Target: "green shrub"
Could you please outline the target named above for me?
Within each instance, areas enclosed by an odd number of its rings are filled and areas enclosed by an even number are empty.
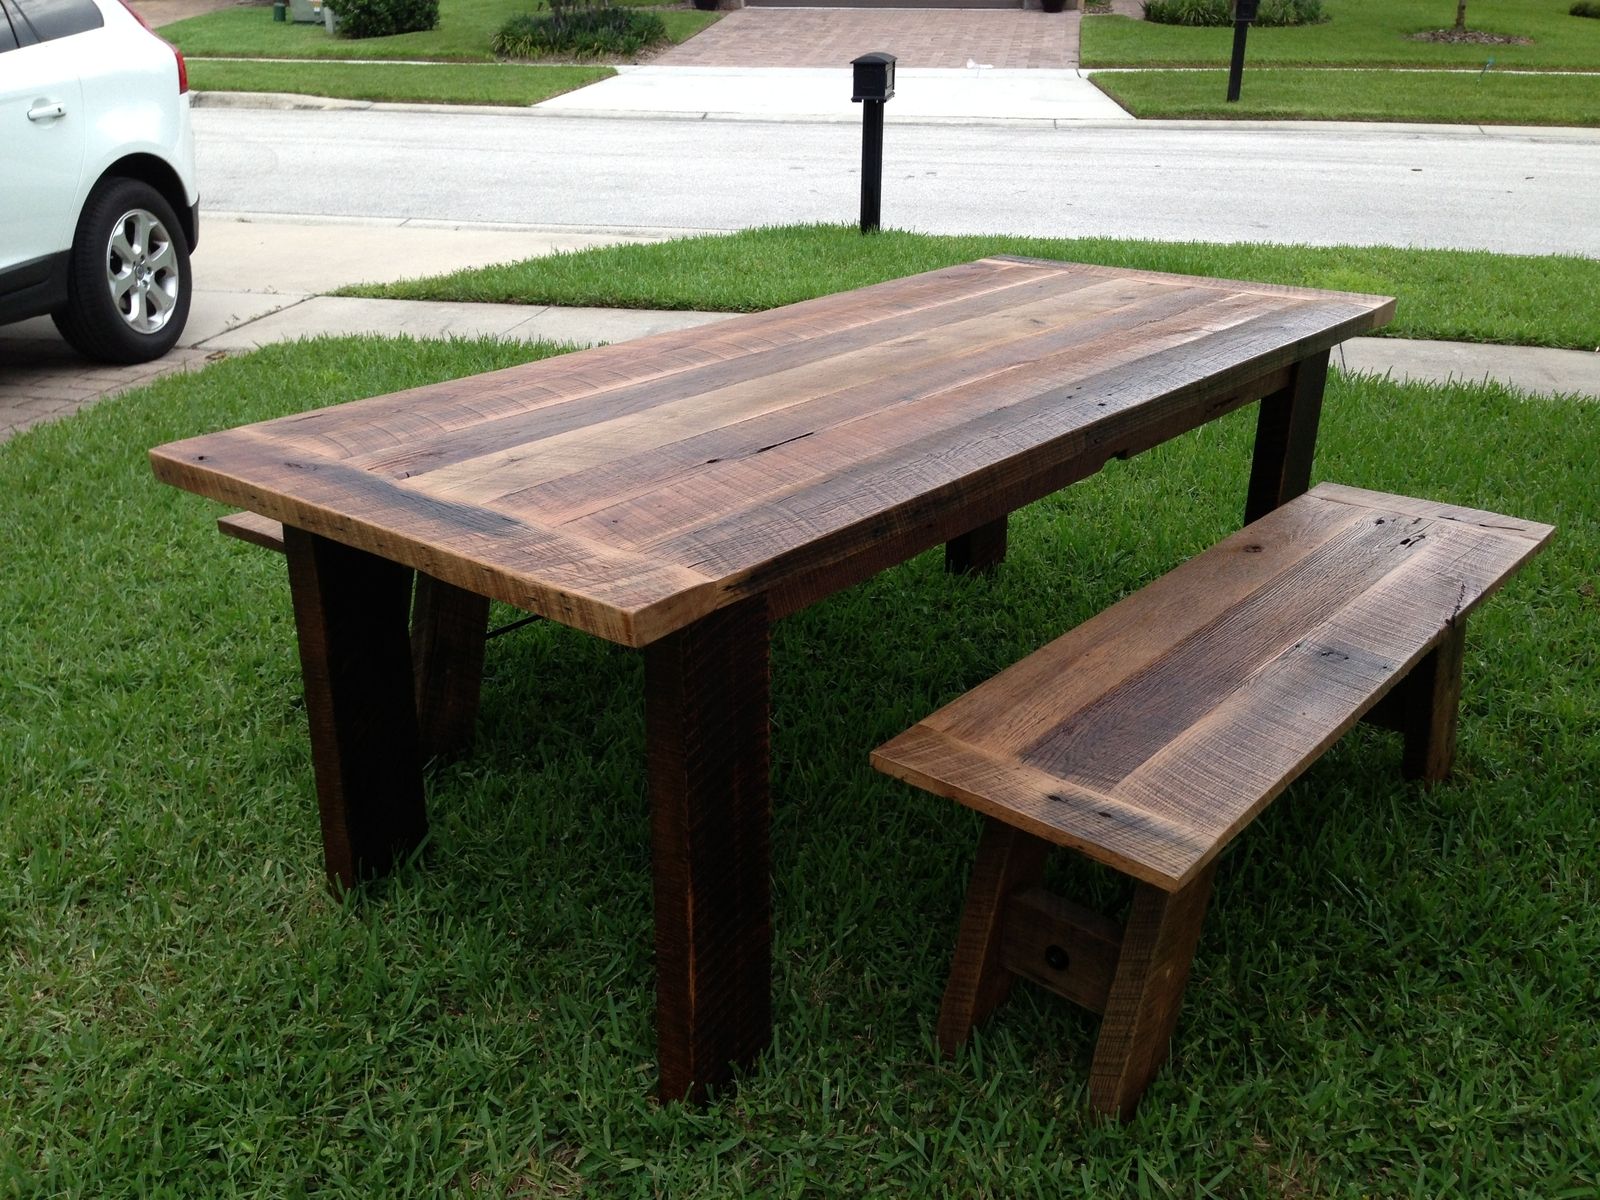
[[[1589,0],[1581,0],[1573,5],[1569,11],[1570,15],[1579,17],[1600,18],[1600,3]]]
[[[518,15],[507,22],[494,36],[490,45],[497,55],[508,58],[629,56],[670,41],[664,20],[654,12],[628,7],[613,6],[606,0],[549,0],[548,11]]]
[[[1233,23],[1231,0],[1146,0],[1144,7],[1145,19],[1155,23],[1192,26],[1227,26]],[[1323,23],[1329,19],[1323,10],[1321,0],[1262,0],[1255,24],[1264,27],[1305,25]]]
[[[339,34],[354,39],[360,39],[431,30],[437,26],[439,19],[439,0],[325,0],[339,18]]]

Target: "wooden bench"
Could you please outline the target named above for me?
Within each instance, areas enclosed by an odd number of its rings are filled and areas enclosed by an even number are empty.
[[[464,753],[471,746],[480,697],[484,642],[541,619],[531,615],[496,628],[488,628],[489,600],[418,571],[411,607],[411,652],[420,746],[424,758]],[[224,535],[280,553],[285,553],[282,523],[247,511],[218,517],[218,529]]]
[[[1403,732],[1405,775],[1430,782],[1445,777],[1453,759],[1466,616],[1551,537],[1551,526],[1325,483],[1262,518],[918,723],[872,754],[877,769],[986,815],[938,1026],[939,1046],[950,1055],[1005,997],[1016,976],[1026,977],[1104,1016],[1089,1078],[1091,1105],[1127,1119],[1167,1053],[1220,851],[1338,738],[1362,717]],[[1071,848],[1132,878],[1135,892],[1125,927],[1039,888],[1049,847]]]

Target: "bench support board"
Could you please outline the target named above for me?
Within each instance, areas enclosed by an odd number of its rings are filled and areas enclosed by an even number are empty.
[[[968,889],[953,962],[937,1024],[937,1038],[942,1051],[949,1057],[966,1041],[973,1027],[987,1018],[1005,999],[1016,976],[1004,966],[1004,924],[1009,896],[1041,883],[1048,844],[1003,822],[986,817]]]
[[[1103,1017],[1091,1069],[1090,1102],[1097,1110],[1127,1120],[1167,1055],[1214,878],[1215,862],[1202,869],[1191,883],[1175,893],[1137,882],[1126,926],[1037,887],[1051,844],[988,817],[973,868],[954,959],[939,1016],[938,1039],[942,1052],[952,1058],[974,1028],[1003,1002],[1017,977],[1027,978]]]
[[[1136,884],[1122,947],[1090,1070],[1090,1102],[1093,1108],[1128,1121],[1147,1086],[1166,1059],[1210,894],[1215,868],[1215,859],[1182,890],[1170,893],[1145,883]]]
[[[1014,894],[1008,901],[1004,922],[1002,957],[1005,970],[1028,979],[1096,1014],[1104,1014],[1116,970],[1122,942],[1122,931],[1114,920],[1040,888]]]

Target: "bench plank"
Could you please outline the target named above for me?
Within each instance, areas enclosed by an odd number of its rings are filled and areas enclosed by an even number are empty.
[[[1552,534],[1550,526],[1324,484],[1233,536],[977,688],[879,749],[872,758],[878,769],[1007,821],[1169,891],[1181,889],[1262,809],[1431,650]],[[1424,734],[1438,757],[1442,734]]]
[[[280,553],[285,553],[283,527],[280,522],[251,512],[237,512],[217,518],[217,525],[220,532],[227,536]]]

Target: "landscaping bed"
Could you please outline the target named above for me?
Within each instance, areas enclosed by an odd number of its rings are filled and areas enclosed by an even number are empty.
[[[1300,27],[1251,29],[1248,40],[1249,66],[1481,67],[1492,56],[1497,70],[1548,69],[1600,72],[1600,24],[1569,15],[1566,5],[1549,0],[1477,0],[1468,6],[1468,28],[1481,33],[1529,39],[1527,43],[1484,45],[1473,42],[1416,40],[1416,36],[1450,27],[1455,9],[1445,0],[1322,0],[1328,22]],[[1232,49],[1232,28],[1198,28],[1159,24],[1118,16],[1099,16],[1082,21],[1082,64],[1086,67],[1227,65]]]
[[[258,7],[232,8],[162,26],[160,33],[188,56],[203,57],[432,60],[439,61],[494,61],[491,40],[510,18],[531,11],[531,0],[441,0],[439,27],[429,31],[355,40],[329,35],[321,26],[273,22],[270,9]],[[672,43],[682,42],[719,18],[717,14],[636,1],[661,16]]]

